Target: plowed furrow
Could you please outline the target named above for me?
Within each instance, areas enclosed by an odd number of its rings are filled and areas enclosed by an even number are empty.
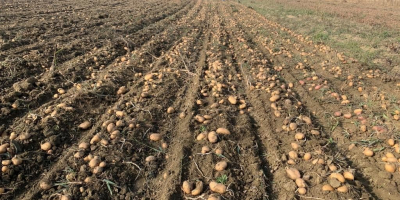
[[[82,96],[86,97],[88,94],[90,99],[98,97],[111,98],[111,101],[108,103],[114,102],[113,97],[115,97],[115,89],[108,90],[112,88],[117,88],[122,85],[126,85],[128,83],[124,82],[115,81],[111,82],[104,80],[102,86],[99,90],[87,91],[85,87],[84,89],[76,95],[65,94],[61,102],[70,102],[68,104],[74,107],[79,104],[83,110],[84,106],[88,109],[84,102],[85,98],[79,98]],[[156,40],[151,42],[151,48],[144,46],[142,50],[138,54],[152,49],[152,48],[156,48],[156,53],[159,54],[157,51],[165,51],[175,43],[173,42],[178,39],[184,34],[186,29],[180,29],[180,32],[174,34],[168,33],[175,30],[171,28],[154,38]],[[68,126],[64,127],[57,126],[57,129],[67,130],[68,131],[72,130],[76,131],[74,127],[78,123],[82,121],[86,118],[87,119],[91,118],[96,119],[94,115],[93,117],[89,114],[86,116],[79,116],[80,109],[76,108],[73,113],[77,117],[70,118],[69,115],[61,115],[61,120],[69,120],[67,121],[62,121],[57,123],[62,124],[64,123],[73,126],[71,127]],[[100,78],[107,74],[113,79],[118,80],[132,80],[133,75],[134,72],[127,68],[125,64],[120,64],[119,69],[110,71],[106,71],[102,74],[98,74]],[[92,104],[93,108],[99,107],[103,107],[103,109],[92,109],[97,112],[92,114],[99,114],[98,112],[104,109],[109,104],[106,102],[102,102],[101,98],[96,100],[100,100]],[[76,132],[70,132],[72,137],[67,140],[73,142],[78,138],[75,138]],[[58,102],[53,102],[49,105],[44,105],[40,108],[41,110],[46,107],[51,105],[55,106]],[[149,57],[149,55],[141,54],[143,56],[139,56],[139,60],[146,60],[145,57]],[[68,93],[72,94],[77,90],[73,89]],[[40,141],[42,137],[40,136],[34,139]],[[141,72],[145,73],[147,70],[142,69]],[[163,44],[161,43],[168,42],[168,45]],[[33,149],[37,148],[37,146],[32,146]],[[22,123],[16,122],[16,126],[17,125]],[[169,36],[167,40],[164,37]],[[142,62],[141,64],[146,64],[146,62]],[[68,138],[62,138],[63,141]],[[112,93],[104,93],[108,91]],[[28,118],[29,116],[24,118],[24,120]],[[192,13],[192,15],[196,13]]]
[[[311,109],[314,117],[320,124],[324,124],[323,131],[327,133],[326,140],[333,139],[336,141],[335,146],[331,146],[335,152],[341,152],[342,155],[346,155],[351,154],[351,156],[341,158],[353,169],[355,169],[359,180],[364,186],[366,191],[368,191],[373,198],[381,198],[388,193],[396,193],[396,188],[391,184],[387,184],[386,189],[379,188],[375,188],[372,186],[378,182],[385,182],[384,178],[377,177],[372,174],[379,171],[382,170],[374,165],[368,165],[369,161],[362,161],[361,150],[349,152],[348,153],[347,146],[353,142],[346,135],[352,129],[348,122],[342,122],[335,125],[334,122],[338,123],[339,121],[327,116],[331,116],[336,110],[333,110],[329,100],[320,100],[321,97],[317,96],[316,92],[309,92],[309,89],[297,84],[295,89],[300,92],[299,95],[304,99],[305,105]],[[350,93],[353,98],[350,101],[358,102],[357,96],[358,96],[357,92],[348,90],[347,91],[340,88],[335,88],[335,85],[339,85],[338,79],[328,79],[329,75],[322,72],[322,76],[327,78],[329,82],[333,82],[332,86],[329,83],[329,88],[331,88],[335,91],[340,91],[344,93]],[[288,73],[283,74],[283,77],[290,82],[296,83],[302,80],[302,75],[289,70]],[[276,58],[274,62],[277,66],[281,63],[285,63],[285,59],[279,56],[275,56]],[[351,108],[349,112],[353,112]],[[353,141],[357,140],[355,137]],[[364,169],[368,166],[367,170]]]

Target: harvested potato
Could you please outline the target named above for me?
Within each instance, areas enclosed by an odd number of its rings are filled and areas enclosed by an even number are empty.
[[[301,178],[300,172],[298,170],[294,168],[287,168],[286,170],[287,174],[290,179],[295,180],[299,178]]]
[[[368,148],[365,148],[364,152],[363,150],[364,155],[368,157],[372,157],[374,154],[374,152]]]
[[[81,130],[82,129],[85,130],[91,127],[92,126],[91,122],[87,121],[86,121],[82,123],[78,126]]]
[[[338,188],[337,187],[337,191],[343,193],[347,193],[348,192],[348,188],[345,184],[344,186],[342,186]]]
[[[325,191],[334,191],[334,188],[330,185],[328,184],[324,184],[326,185],[323,185],[322,190]]]
[[[151,135],[150,133],[149,139],[153,141],[157,141],[161,140],[162,137],[161,134],[157,133],[152,133]]]
[[[299,194],[304,195],[302,194],[306,194],[306,189],[304,188],[298,188],[298,190],[297,190]]]
[[[235,96],[229,96],[228,99],[229,102],[233,105],[237,104],[237,97]]]
[[[20,157],[16,156],[11,159],[11,160],[13,164],[14,165],[18,165],[22,164],[22,159]]]
[[[192,184],[188,181],[184,181],[182,185],[182,190],[187,194],[191,194],[192,188]]]
[[[42,144],[41,145],[41,149],[45,151],[46,151],[50,150],[52,146],[50,142],[46,142]]]
[[[354,180],[354,176],[351,172],[345,171],[343,174],[344,178],[348,180]]]
[[[170,114],[174,113],[175,111],[176,110],[172,107],[170,107],[167,109],[167,113]]]
[[[328,177],[332,178],[335,178],[336,179],[342,183],[346,182],[345,181],[345,179],[343,175],[339,173],[333,173]]]
[[[229,135],[230,133],[230,131],[228,129],[224,128],[218,128],[216,131],[216,133],[225,135]]]
[[[201,140],[205,139],[207,137],[205,133],[200,133],[196,138],[196,140],[200,141]]]
[[[216,143],[218,141],[218,137],[216,133],[217,132],[212,131],[208,133],[208,140],[212,143]]]
[[[218,162],[215,166],[215,170],[220,171],[221,171],[225,170],[227,166],[227,162],[225,161],[222,161]]]
[[[7,152],[7,148],[10,146],[9,143],[4,143],[6,144],[2,144],[0,147],[0,153],[4,153]]]
[[[216,192],[222,194],[224,194],[226,191],[226,186],[224,184],[218,183],[214,181],[213,181],[209,183],[209,188],[210,186],[211,191]]]
[[[201,152],[203,154],[205,154],[211,151],[211,149],[207,146],[203,146]]]
[[[47,181],[42,181],[39,183],[39,187],[43,190],[48,190],[53,186]]]
[[[201,194],[201,193],[203,190],[203,182],[201,181],[197,181],[196,183],[195,190],[194,188],[191,192],[191,194],[195,196]]]
[[[297,187],[301,188],[305,188],[307,186],[306,183],[303,179],[299,178],[298,177],[295,181],[295,182],[297,186]]]
[[[307,161],[308,160],[310,160],[312,156],[311,153],[305,153],[303,157],[303,159]]]

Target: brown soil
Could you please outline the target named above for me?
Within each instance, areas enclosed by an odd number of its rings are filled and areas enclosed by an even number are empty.
[[[2,164],[0,189],[4,189],[0,199],[57,199],[68,196],[72,199],[206,199],[213,195],[228,199],[396,199],[400,194],[398,187],[400,178],[398,162],[394,163],[396,173],[386,172],[381,158],[390,151],[399,159],[400,155],[385,142],[389,137],[400,143],[399,121],[394,118],[400,113],[399,86],[395,77],[380,71],[369,71],[354,60],[327,46],[314,43],[309,39],[261,16],[253,10],[233,1],[188,0],[172,1],[73,1],[53,1],[46,0],[33,3],[8,1],[0,5],[0,123],[0,144],[10,145],[0,153]],[[298,169],[306,183],[306,194],[301,194],[294,181],[288,178],[285,170],[290,167]],[[185,194],[182,190],[183,181],[202,182],[204,187],[199,195]],[[219,128],[227,128],[231,134],[218,134],[216,143],[197,139],[199,134],[207,134]],[[328,177],[333,173],[342,173],[351,172],[355,178],[341,183]],[[227,187],[226,192],[218,194],[209,187],[210,181],[218,181]],[[348,187],[348,192],[322,191],[322,186],[328,184]],[[213,167],[222,160],[228,163],[226,170],[218,171]],[[349,119],[332,115],[339,110],[353,115]],[[153,141],[148,138],[155,132],[161,135],[161,141]],[[374,156],[366,157],[362,152],[367,147],[374,151]],[[271,105],[271,93],[279,93],[280,99]],[[22,158],[22,164],[6,164],[13,158]],[[92,124],[86,129],[77,128],[85,120]],[[40,148],[47,141],[53,146],[47,151]],[[236,96],[237,104],[228,103],[228,96]],[[354,116],[353,109],[362,108],[362,115]],[[305,139],[295,139],[295,133],[305,133]],[[289,158],[289,151],[296,151],[298,158]],[[100,161],[92,167],[87,158]],[[311,160],[303,160],[305,153],[311,153]],[[81,143],[90,143],[89,148],[80,148]],[[209,147],[209,152],[201,153],[203,146]],[[294,130],[288,129],[289,124],[297,124]],[[91,141],[94,136],[99,137],[102,141]],[[49,184],[49,188],[41,188],[43,182]],[[174,107],[174,112],[167,113],[168,107]],[[360,130],[362,125],[366,125],[367,131]],[[304,116],[312,119],[309,124]],[[293,142],[300,147],[293,149]],[[333,164],[337,170],[329,170]],[[109,123],[117,125],[110,129]],[[356,146],[349,150],[351,143]]]

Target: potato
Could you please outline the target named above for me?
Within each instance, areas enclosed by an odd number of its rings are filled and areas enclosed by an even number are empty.
[[[9,143],[6,143],[0,146],[0,153],[4,153],[7,152],[7,148],[10,146]]]
[[[124,117],[126,114],[124,111],[115,111],[115,115],[120,118]]]
[[[395,158],[393,157],[387,157],[386,162],[388,162],[395,163],[399,161]]]
[[[117,92],[117,95],[125,94],[128,90],[127,90],[126,86],[123,86],[119,88]]]
[[[152,133],[151,135],[150,133],[149,139],[153,141],[158,141],[162,139],[162,138],[161,134],[157,133]]]
[[[146,157],[145,161],[148,162],[155,161],[156,159],[157,158],[153,156],[150,156]]]
[[[307,161],[308,160],[310,160],[312,156],[311,153],[305,153],[303,157],[303,159]]]
[[[334,165],[332,164],[328,166],[331,172],[332,171],[336,171],[337,169],[338,168]]]
[[[328,177],[333,178],[334,178],[338,180],[339,182],[344,183],[345,181],[345,179],[343,175],[339,173],[333,173]]]
[[[395,165],[393,164],[386,163],[385,165],[385,169],[387,172],[394,173],[396,169]]]
[[[97,166],[93,169],[93,173],[96,174],[98,174],[103,172],[103,168],[99,166]]]
[[[225,161],[222,161],[218,162],[215,166],[215,170],[220,171],[221,171],[225,170],[227,166],[227,162]]]
[[[362,109],[355,109],[354,112],[355,115],[360,115],[362,113]]]
[[[348,191],[348,187],[344,185],[345,186],[342,186],[338,188],[337,187],[337,191],[343,193],[347,193]]]
[[[216,149],[215,152],[216,154],[221,155],[223,154],[223,150],[221,149]]]
[[[395,144],[395,143],[394,139],[388,139],[387,142],[390,146],[394,146]]]
[[[298,140],[303,140],[305,138],[305,134],[301,133],[296,133],[295,135],[295,139]]]
[[[298,190],[297,190],[299,194],[304,195],[302,194],[306,194],[306,189],[304,188],[298,188]]]
[[[201,181],[197,181],[196,184],[195,189],[191,191],[191,194],[194,196],[201,194],[201,193],[203,190],[203,182]]]
[[[334,191],[334,188],[330,185],[328,184],[324,184],[326,185],[323,185],[322,190],[325,191]]]
[[[173,107],[169,107],[167,110],[168,115],[169,114],[171,114],[176,111],[175,110]]]
[[[207,146],[203,146],[201,152],[203,154],[205,154],[211,151],[211,149]]]
[[[2,166],[1,171],[4,172],[8,172],[9,168],[8,166]]]
[[[206,199],[209,200],[221,200],[220,196],[211,195]]]
[[[208,140],[212,143],[216,143],[218,141],[218,137],[216,133],[217,132],[212,131],[208,133]]]
[[[82,158],[84,156],[84,152],[80,151],[79,151],[75,153],[74,156],[76,158]]]
[[[107,130],[110,134],[113,130],[114,132],[114,130],[116,126],[114,123],[109,123],[107,126]]]
[[[211,191],[216,192],[222,194],[224,194],[226,191],[226,186],[220,183],[218,183],[214,181],[213,181],[209,183],[209,188],[210,186]]]
[[[92,178],[90,177],[86,177],[84,180],[85,183],[91,183],[92,182]]]
[[[317,130],[312,130],[310,131],[312,135],[320,135],[320,132]]]
[[[196,115],[194,118],[197,122],[202,123],[205,121],[205,118],[199,115]]]
[[[286,162],[291,165],[295,165],[297,163],[292,159],[290,159]]]
[[[107,166],[106,162],[104,161],[102,162],[100,162],[99,166],[103,168]]]
[[[295,181],[296,185],[300,188],[305,188],[307,186],[304,180],[300,178],[297,178]]]
[[[186,117],[186,114],[183,112],[182,112],[179,114],[179,118],[182,119]]]
[[[182,189],[186,194],[190,194],[192,190],[192,184],[188,181],[184,181],[182,185]]]
[[[17,138],[17,134],[14,132],[13,131],[10,135],[9,139],[12,140],[16,139]]]
[[[6,166],[11,164],[13,162],[10,160],[2,160],[2,165]]]
[[[372,157],[374,154],[374,152],[368,148],[365,148],[364,152],[363,150],[364,155],[368,157]]]
[[[280,99],[280,96],[275,94],[276,95],[273,95],[270,99],[271,102],[275,102]]]
[[[300,119],[304,121],[307,125],[311,125],[312,123],[311,119],[309,117],[305,116],[301,116]]]
[[[32,135],[32,134],[28,132],[25,132],[19,135],[19,140],[25,140],[29,139]]]
[[[77,127],[84,130],[85,130],[91,127],[93,125],[88,121],[86,121],[82,123]]]
[[[353,116],[349,113],[345,114],[342,116],[347,119],[349,119]]]
[[[50,142],[46,142],[42,144],[41,145],[41,149],[45,151],[46,151],[50,150],[52,146]]]
[[[22,159],[19,157],[16,156],[11,159],[11,160],[13,164],[14,165],[18,165],[22,164]]]
[[[100,163],[101,161],[99,157],[97,156],[94,157],[94,158],[90,160],[89,165],[89,167],[93,168],[97,167]]]
[[[88,149],[90,147],[89,143],[83,142],[79,144],[79,148],[82,149]]]
[[[125,124],[123,120],[118,120],[115,125],[118,127],[122,127],[126,125]]]
[[[298,178],[301,178],[300,172],[296,169],[294,168],[287,168],[286,170],[287,174],[290,179],[295,180]]]
[[[59,94],[65,94],[65,90],[61,88],[58,88],[57,90]]]
[[[204,115],[203,117],[207,120],[211,120],[212,118],[212,116],[210,115]]]
[[[205,133],[201,133],[195,138],[199,141],[202,140],[207,137]]]
[[[297,159],[298,157],[298,156],[297,152],[293,151],[290,151],[288,154],[291,159]]]
[[[110,138],[112,139],[116,139],[118,136],[119,138],[120,132],[119,130],[116,130],[114,131],[110,134]]]
[[[228,99],[229,102],[233,105],[237,104],[237,97],[235,96],[229,96]]]
[[[348,180],[354,180],[354,176],[351,172],[345,171],[343,174],[344,178]]]
[[[218,128],[216,131],[216,133],[225,135],[229,135],[230,133],[230,131],[228,129],[224,128]]]
[[[84,158],[84,161],[88,162],[94,158],[95,157],[91,154],[90,154]]]
[[[90,142],[90,144],[95,144],[101,141],[101,139],[98,134],[97,134],[93,136]]]
[[[72,197],[69,195],[61,195],[60,198],[60,200],[72,200]]]
[[[297,124],[295,123],[290,123],[289,126],[290,130],[292,130],[292,131],[297,129]]]
[[[48,190],[53,186],[47,181],[42,181],[39,183],[39,187],[43,190]]]

